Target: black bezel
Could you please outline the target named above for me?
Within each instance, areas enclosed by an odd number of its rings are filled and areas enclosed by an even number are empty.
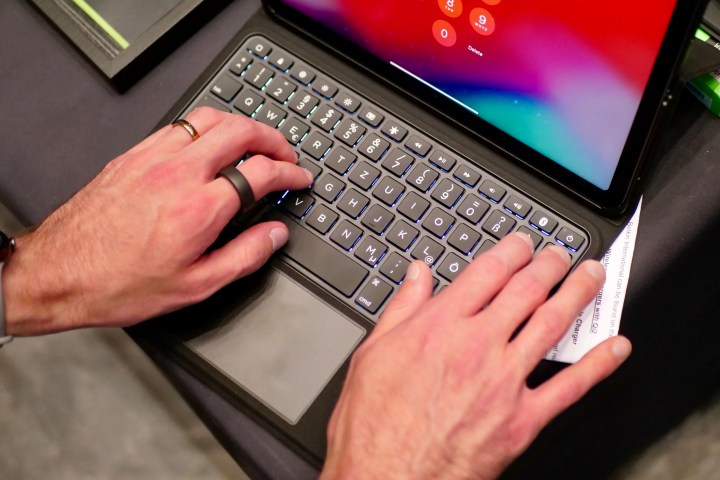
[[[390,85],[397,87],[416,101],[420,102],[459,127],[476,136],[517,163],[532,170],[596,209],[613,214],[623,213],[629,203],[633,189],[639,179],[642,168],[658,143],[659,122],[668,93],[673,91],[678,68],[707,0],[690,0],[679,2],[676,6],[624,149],[610,187],[606,191],[597,187],[473,114],[424,84],[406,75],[322,25],[279,0],[264,0],[265,6],[276,19],[307,35],[358,66],[383,79]]]

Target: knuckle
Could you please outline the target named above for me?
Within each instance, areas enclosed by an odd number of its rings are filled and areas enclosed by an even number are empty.
[[[509,264],[505,259],[505,258],[495,252],[491,251],[488,252],[479,260],[480,264],[481,275],[486,275],[492,277],[506,278],[510,276],[510,268]]]
[[[523,292],[523,296],[527,299],[533,302],[541,301],[547,297],[548,292],[551,287],[543,276],[537,270],[530,269],[523,272],[515,277],[519,291]]]
[[[201,106],[194,109],[188,116],[188,121],[196,121],[210,124],[218,122],[222,119],[225,114],[217,109],[207,106]]]
[[[514,457],[523,452],[531,442],[536,434],[535,422],[527,415],[518,414],[509,420],[507,424],[505,442],[509,453]]]

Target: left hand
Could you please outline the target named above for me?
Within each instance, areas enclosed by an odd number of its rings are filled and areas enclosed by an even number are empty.
[[[8,334],[29,335],[90,326],[126,326],[204,299],[228,283],[257,269],[287,241],[287,229],[280,221],[254,225],[223,247],[208,254],[204,253],[240,208],[238,193],[226,178],[216,178],[217,172],[250,152],[255,155],[237,167],[247,178],[257,200],[272,191],[307,188],[312,181],[312,174],[296,165],[296,154],[278,131],[242,116],[227,114],[205,107],[191,112],[186,118],[202,136],[196,141],[181,127],[165,127],[107,165],[98,176],[30,233],[18,238],[16,253],[7,264],[3,273]]]

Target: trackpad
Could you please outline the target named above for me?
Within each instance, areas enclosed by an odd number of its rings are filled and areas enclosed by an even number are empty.
[[[366,333],[364,329],[330,307],[278,270],[272,269],[263,283],[262,292],[244,304],[239,312],[216,328],[187,341],[187,345],[252,395],[290,423],[295,424],[350,355]]]

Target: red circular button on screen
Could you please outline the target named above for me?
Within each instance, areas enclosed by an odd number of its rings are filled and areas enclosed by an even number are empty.
[[[451,47],[456,43],[457,39],[457,35],[455,30],[450,23],[444,20],[438,20],[434,22],[432,29],[434,37],[438,43],[446,47]]]
[[[438,4],[441,10],[448,16],[452,18],[458,18],[462,13],[463,7],[462,0],[438,0]]]
[[[470,14],[470,22],[473,29],[479,34],[487,36],[492,34],[495,30],[496,26],[494,18],[490,12],[483,8],[474,8]]]

